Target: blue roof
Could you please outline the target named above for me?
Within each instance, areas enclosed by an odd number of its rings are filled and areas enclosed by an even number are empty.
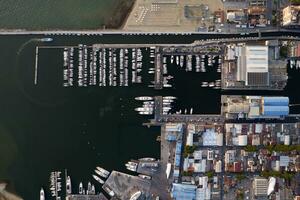
[[[289,115],[289,107],[287,106],[264,106],[263,113],[263,115],[268,116],[285,116]]]
[[[172,195],[175,200],[195,200],[196,196],[196,188],[198,188],[194,185],[181,184],[173,183],[172,191]]]
[[[289,104],[289,98],[287,97],[265,97],[263,98],[264,102],[264,105],[267,106],[288,106]]]
[[[178,167],[180,166],[181,155],[179,154],[175,154],[174,164],[177,168]]]
[[[179,170],[174,170],[173,175],[173,177],[179,177]]]
[[[176,144],[176,148],[175,153],[177,154],[181,154],[182,144],[181,140],[180,142],[179,140]]]
[[[170,141],[176,141],[176,135],[169,135],[171,134],[167,135],[167,140]]]

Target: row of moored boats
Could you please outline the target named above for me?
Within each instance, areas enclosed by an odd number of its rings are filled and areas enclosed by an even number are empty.
[[[186,66],[185,70],[188,71],[193,71],[193,61],[195,64],[195,72],[205,72],[207,71],[206,66],[210,67],[214,65],[216,62],[218,63],[217,72],[221,72],[222,60],[221,56],[211,55],[186,55],[188,56],[182,55],[171,55],[170,61],[173,65],[173,63],[182,68],[185,66]],[[206,63],[206,59],[207,61],[207,66]]]
[[[143,58],[142,49],[138,48],[106,48],[88,47],[87,45],[79,44],[77,48],[72,47],[64,48],[63,55],[63,87],[69,87],[74,86],[74,82],[77,81],[77,85],[80,87],[95,86],[99,86],[103,87],[108,86],[129,86],[129,76],[131,76],[131,82],[134,83],[142,83],[142,76]],[[78,52],[78,58],[74,59],[74,54]],[[78,62],[78,67],[76,70],[74,67],[76,62]],[[76,81],[75,79],[74,75],[77,75]],[[131,67],[131,75],[129,73]],[[129,63],[130,59],[132,61]]]
[[[50,177],[50,187],[49,189],[52,197],[53,197],[57,200],[61,200],[61,198],[60,194],[62,190],[61,176],[61,172],[59,171],[54,171],[56,172],[51,172]],[[100,167],[98,165],[94,171],[96,173],[91,176],[96,180],[94,181],[96,181],[101,184],[101,185],[105,183],[104,179],[107,179],[110,174],[110,172]],[[82,182],[80,182],[79,185],[78,189],[78,193],[81,195],[94,195],[96,194],[95,185],[88,181],[87,188],[84,188],[84,186]],[[71,177],[66,175],[65,181],[66,185],[65,184],[66,191],[66,195],[70,195],[73,194],[72,189]],[[40,200],[45,200],[45,192],[44,188],[40,188]],[[113,191],[110,190],[106,188],[106,192],[107,191],[109,195],[114,196]]]

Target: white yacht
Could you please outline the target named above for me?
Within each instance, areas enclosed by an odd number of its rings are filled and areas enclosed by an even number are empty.
[[[171,96],[166,96],[162,98],[165,99],[173,100],[177,99],[177,97]]]
[[[154,158],[147,157],[143,158],[140,158],[139,161],[149,161],[152,162],[157,160]]]
[[[100,183],[100,184],[104,184],[104,181],[99,177],[95,175],[92,175],[94,179]]]
[[[130,200],[138,200],[142,193],[140,192],[142,191],[139,191],[135,193],[130,197]]]
[[[45,193],[43,188],[41,188],[40,193],[40,200],[45,200]]]
[[[79,194],[83,194],[83,186],[82,182],[80,182],[79,187]]]
[[[145,96],[141,96],[139,97],[135,97],[135,100],[139,100],[146,101],[153,100],[153,97]]]
[[[94,170],[96,174],[104,178],[107,178],[109,176],[100,171],[96,169],[97,170]]]
[[[98,170],[104,174],[108,176],[110,173],[110,172],[98,166],[97,168],[96,166],[97,170]]]
[[[151,180],[151,176],[143,175],[144,174],[139,174],[138,176],[144,179],[146,179]]]
[[[70,176],[67,176],[66,185],[66,192],[67,194],[71,194],[72,193],[71,180]]]

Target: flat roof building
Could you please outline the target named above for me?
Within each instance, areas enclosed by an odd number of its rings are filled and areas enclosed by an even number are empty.
[[[253,183],[254,195],[257,196],[261,196],[259,197],[266,196],[267,196],[268,184],[268,180],[264,178],[258,177],[256,178],[254,178]]]
[[[194,185],[182,184],[173,183],[172,192],[171,191],[172,197],[173,199],[178,200],[194,200],[196,197],[196,188],[198,188]]]
[[[237,80],[240,81],[244,81],[246,86],[268,86],[269,84],[268,60],[268,46],[257,45],[255,46],[245,45],[247,46],[238,46],[236,51],[237,53],[238,60],[237,61],[238,66],[237,71]]]

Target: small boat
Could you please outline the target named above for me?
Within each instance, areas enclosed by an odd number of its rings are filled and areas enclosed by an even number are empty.
[[[83,194],[83,186],[82,182],[80,182],[79,187],[79,194]]]
[[[43,188],[41,188],[40,193],[40,200],[45,200],[45,193]]]
[[[151,180],[151,176],[143,175],[144,174],[139,174],[138,176],[144,179],[146,179]]]
[[[184,56],[182,54],[180,57],[180,67],[183,67],[184,65]]]
[[[162,100],[173,100],[177,99],[177,97],[171,96],[166,96],[162,98],[164,99]]]
[[[172,99],[163,99],[163,103],[171,103],[175,101]]]
[[[147,105],[154,105],[154,101],[145,101],[144,104]]]
[[[207,85],[210,87],[214,87],[215,85],[215,83],[213,82],[211,82]]]
[[[129,160],[128,164],[130,165],[137,166],[139,164],[135,162],[130,162]]]
[[[70,176],[67,176],[66,185],[66,192],[67,194],[71,194],[72,193],[71,180]]]
[[[170,88],[173,86],[170,84],[163,84],[163,87]]]
[[[171,107],[163,107],[163,111],[168,111],[172,109]]]
[[[105,169],[98,166],[97,168],[96,166],[96,169],[105,174],[108,176],[110,173],[109,171],[105,170]]]
[[[176,56],[176,64],[179,65],[180,64],[179,57],[180,56]]]
[[[40,40],[40,41],[45,42],[52,42],[53,40],[53,38],[43,38],[41,39]]]
[[[105,182],[99,177],[95,175],[92,175],[94,179],[100,183],[100,184],[104,184]]]
[[[100,171],[96,169],[97,170],[94,170],[96,174],[104,178],[107,178],[109,176]]]
[[[92,194],[94,195],[96,193],[95,188],[94,184],[93,186],[92,184],[91,193]]]
[[[140,192],[142,191],[139,191],[135,193],[130,197],[130,200],[138,200],[142,193]]]
[[[152,112],[144,111],[140,111],[139,114],[142,115],[150,115],[154,113]]]
[[[103,187],[104,191],[105,191],[112,197],[116,194],[108,187],[106,186]]]
[[[151,161],[152,162],[157,160],[154,158],[146,157],[144,158],[140,158],[139,161]]]
[[[208,87],[208,82],[202,82],[201,87]]]
[[[126,166],[127,169],[131,171],[136,172],[136,167],[132,166]]]
[[[88,183],[87,194],[91,194],[92,190],[92,185],[89,181]]]
[[[153,100],[153,97],[145,96],[141,96],[139,97],[135,97],[135,101],[136,100],[146,101]]]
[[[139,107],[134,109],[136,110],[134,111],[145,112],[153,112],[154,109],[151,107],[152,108],[147,107],[149,108],[145,107]]]

